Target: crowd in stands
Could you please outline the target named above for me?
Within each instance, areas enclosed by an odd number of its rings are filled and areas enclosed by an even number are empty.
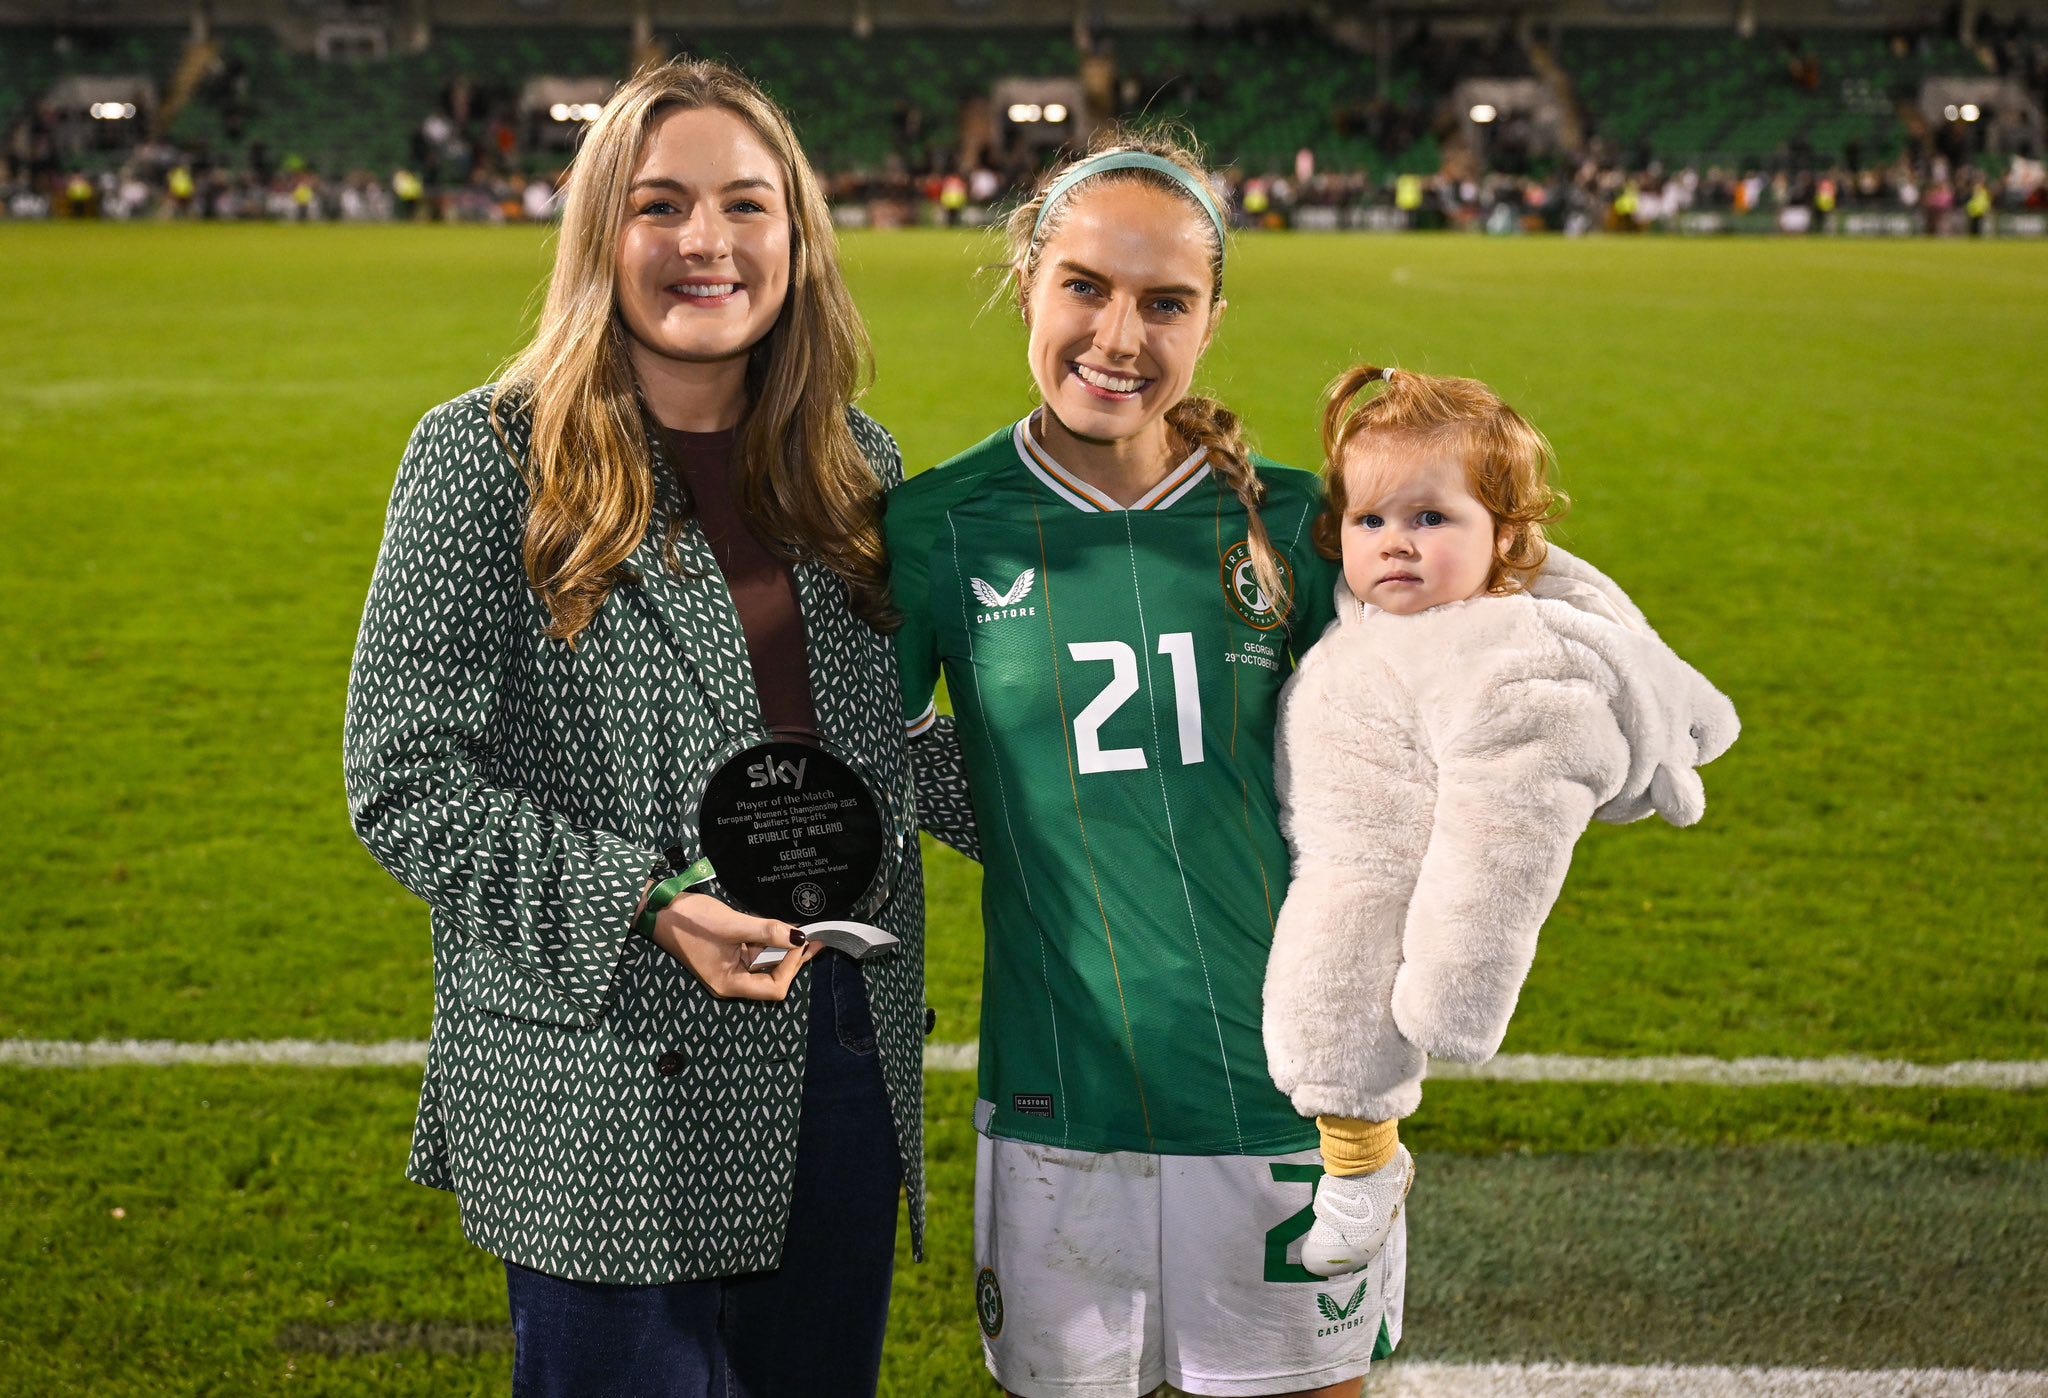
[[[1363,175],[1320,176],[1293,190],[1274,180],[1270,200],[1286,214],[1267,216],[1274,226],[1453,229],[1502,234],[1527,232],[1620,233],[1651,231],[1826,233],[1856,230],[1897,234],[1982,235],[1994,216],[2028,216],[2009,231],[2048,234],[2048,195],[2041,162],[2017,157],[2007,172],[1996,176],[1937,157],[1859,168],[1744,170],[1651,167],[1634,170],[1589,159],[1572,171],[1541,177],[1490,172],[1471,177],[1399,177],[1379,187]]]
[[[1240,229],[1284,228],[1588,233],[1662,230],[1821,233],[1841,230],[1855,214],[1890,214],[1889,233],[1980,234],[1989,215],[2048,214],[2048,186],[2041,161],[2018,156],[1998,175],[1937,155],[1857,168],[1633,169],[1589,159],[1574,169],[1541,176],[1499,173],[1376,176],[1367,171],[1262,174],[1221,171],[1217,191]],[[329,180],[289,159],[270,171],[192,166],[172,148],[152,145],[118,171],[63,176],[49,189],[14,181],[0,184],[7,217],[385,222],[399,220],[492,223],[549,221],[554,214],[556,181],[547,176],[478,172],[460,184],[429,186],[409,169],[385,179],[364,171]],[[915,177],[855,172],[832,176],[827,185],[844,221],[866,226],[983,223],[1016,191],[996,170],[979,166],[963,176],[950,173]]]
[[[1979,233],[2003,218],[2048,212],[2036,130],[1992,111],[1976,122],[1914,123],[1901,108],[1897,153],[1867,156],[1855,139],[1843,151],[1815,152],[1796,134],[1767,158],[1742,165],[1664,162],[1646,139],[1617,151],[1589,117],[1582,151],[1533,155],[1511,123],[1495,129],[1483,150],[1458,143],[1443,100],[1461,75],[1528,76],[1528,52],[1506,29],[1490,40],[1432,38],[1426,28],[1406,36],[1400,60],[1407,82],[1337,101],[1319,116],[1328,144],[1311,138],[1291,156],[1221,170],[1217,190],[1240,226],[1588,233],[1663,229],[1834,232],[1862,215],[1882,215],[1886,232]],[[331,170],[249,139],[228,159],[212,143],[143,138],[118,160],[82,161],[46,105],[17,114],[0,145],[0,218],[511,222],[551,220],[569,150],[545,124],[519,114],[513,89],[455,78],[410,134],[398,168]],[[965,131],[996,129],[982,97],[971,96],[941,124],[906,96],[888,113],[889,149],[884,159],[824,171],[828,193],[845,222],[878,226],[985,222],[1032,180],[1051,152],[963,139]],[[1149,71],[1141,60],[1118,63],[1108,106],[1118,116],[1201,113],[1220,101],[1218,68]],[[2025,24],[1982,16],[1965,40],[1983,71],[2015,79],[2048,108],[2048,44]],[[247,83],[224,61],[200,92],[220,112],[219,146],[234,148],[248,114]],[[1232,33],[1233,54],[1318,42],[1304,20],[1265,20]],[[1790,36],[1777,41],[1786,80],[1809,89],[1826,80],[1819,56]],[[1882,36],[1895,57],[1906,59],[1933,31],[1926,27]],[[1356,159],[1361,147],[1409,158]],[[1117,39],[1106,36],[1097,51],[1114,60]]]

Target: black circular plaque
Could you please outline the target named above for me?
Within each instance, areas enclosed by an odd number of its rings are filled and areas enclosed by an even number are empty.
[[[748,913],[798,924],[858,916],[882,869],[887,842],[882,810],[867,782],[842,759],[812,744],[778,739],[747,747],[723,762],[709,778],[697,810],[700,843],[730,901]]]

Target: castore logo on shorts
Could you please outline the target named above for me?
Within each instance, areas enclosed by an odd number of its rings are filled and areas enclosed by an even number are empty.
[[[1360,1312],[1370,1284],[1370,1278],[1361,1281],[1347,1302],[1340,1304],[1327,1294],[1318,1292],[1316,1300],[1320,1315],[1333,1323],[1315,1331],[1319,1338],[1362,1326],[1368,1318]]]

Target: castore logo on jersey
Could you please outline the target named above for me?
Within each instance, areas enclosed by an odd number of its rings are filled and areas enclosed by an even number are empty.
[[[984,609],[976,618],[977,624],[1005,618],[1035,615],[1035,608],[1018,605],[1030,592],[1035,582],[1036,572],[1035,568],[1025,568],[1007,590],[999,591],[990,583],[979,577],[970,576],[969,581],[973,593]]]

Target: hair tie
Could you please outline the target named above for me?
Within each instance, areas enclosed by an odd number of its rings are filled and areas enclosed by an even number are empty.
[[[1213,222],[1218,235],[1220,261],[1225,240],[1225,226],[1222,213],[1205,183],[1175,162],[1146,152],[1134,151],[1113,151],[1082,160],[1058,179],[1047,192],[1034,224],[1031,241],[1037,242],[1049,212],[1078,184],[1089,178],[1119,170],[1147,170],[1167,176],[1191,194]]]

